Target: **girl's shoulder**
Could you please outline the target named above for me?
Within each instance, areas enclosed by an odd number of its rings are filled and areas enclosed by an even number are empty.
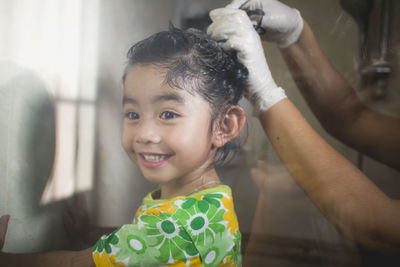
[[[180,196],[166,200],[153,200],[150,193],[138,212],[134,221],[134,224],[140,225],[141,229],[148,229],[153,234],[159,236],[168,236],[174,239],[174,242],[190,241],[195,251],[205,259],[212,249],[217,249],[214,251],[225,251],[226,253],[218,256],[218,262],[225,257],[233,262],[240,262],[240,242],[241,236],[236,215],[234,209],[231,190],[229,186],[223,185],[214,187],[206,189],[187,196]]]
[[[208,202],[208,204],[213,205],[220,206],[221,202],[232,201],[232,192],[230,187],[226,185],[219,185],[214,187],[205,189],[192,194],[187,196],[179,196],[169,199],[154,199],[154,195],[158,195],[159,189],[149,193],[143,200],[141,208],[142,210],[146,210],[152,208],[157,208],[171,206],[180,207],[184,207],[191,206],[191,204],[198,202],[205,203],[203,202]]]
[[[156,216],[160,219],[164,219],[171,216],[175,219],[184,222],[196,215],[206,214],[208,216],[213,214],[215,215],[218,211],[221,216],[226,213],[230,214],[234,214],[234,208],[231,189],[226,185],[221,185],[203,190],[187,196],[178,196],[171,199],[153,199],[154,192],[149,193],[144,199],[142,204],[137,211],[135,217],[134,222],[137,222],[139,218],[147,218],[147,216]]]
[[[94,256],[97,262],[101,262],[103,253],[107,259],[118,261],[129,261],[134,265],[142,259],[144,263],[161,263],[156,266],[181,262],[190,265],[195,263],[202,264],[201,259],[212,259],[214,263],[229,263],[233,266],[240,266],[241,258],[240,233],[236,216],[234,212],[231,190],[228,186],[216,186],[216,187],[203,190],[188,196],[181,196],[162,201],[152,200],[151,194],[149,203],[145,201],[138,211],[133,224],[123,226],[112,234],[104,237],[100,240],[94,252]],[[135,254],[135,250],[127,249],[128,245],[132,245],[136,248],[146,248],[145,255],[140,251],[140,257]]]

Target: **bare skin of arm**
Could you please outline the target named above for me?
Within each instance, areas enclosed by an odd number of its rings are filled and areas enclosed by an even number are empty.
[[[0,252],[0,263],[7,264],[4,266],[9,266],[22,267],[26,266],[37,267],[55,267],[53,266],[62,267],[91,267],[91,266],[95,267],[92,257],[92,249],[88,247],[88,249],[80,251],[58,251],[42,253],[30,254],[16,254],[4,253]]]
[[[210,16],[213,22],[207,31],[215,40],[228,39],[222,46],[227,49],[236,49],[240,60],[250,71],[247,91],[249,99],[260,112],[259,119],[275,150],[293,178],[313,202],[347,239],[369,249],[390,254],[400,255],[400,205],[398,200],[390,199],[356,167],[324,141],[312,128],[293,104],[286,98],[281,98],[281,89],[274,82],[266,62],[262,61],[263,53],[250,21],[244,11],[231,8],[224,8],[211,11]],[[322,116],[324,105],[330,105],[330,114],[336,115],[337,104],[342,104],[339,114],[348,116],[352,119],[343,126],[350,126],[349,132],[364,135],[376,134],[378,139],[368,137],[363,139],[363,143],[397,134],[387,134],[388,130],[393,130],[390,125],[382,124],[383,134],[372,129],[368,134],[361,130],[372,111],[365,108],[357,98],[349,97],[351,88],[331,66],[318,47],[310,28],[306,25],[298,41],[282,51],[292,66],[292,70],[299,69],[303,70],[302,79],[296,78],[303,90],[314,86],[317,94],[309,94],[319,108],[313,111]],[[337,94],[332,90],[346,85],[349,90]],[[353,109],[357,111],[352,116],[346,114]],[[350,140],[353,134],[342,134]],[[383,147],[394,146],[387,141]],[[382,125],[379,121],[372,125],[376,127]],[[276,1],[269,1],[269,4],[276,4]],[[284,10],[281,5],[277,10]]]
[[[304,20],[304,28],[297,42],[286,48],[281,50],[283,56],[302,94],[305,98],[312,110],[326,130],[331,134],[343,142],[359,151],[380,161],[396,169],[400,170],[400,159],[399,155],[400,147],[400,120],[376,112],[370,109],[361,102],[354,90],[342,76],[330,63],[320,48],[308,24]]]
[[[400,204],[398,200],[390,199],[358,169],[329,145],[316,133],[297,109],[288,99],[284,99],[259,116],[260,121],[266,133],[282,161],[287,167],[291,175],[312,201],[331,222],[351,241],[370,249],[390,254],[400,255]]]

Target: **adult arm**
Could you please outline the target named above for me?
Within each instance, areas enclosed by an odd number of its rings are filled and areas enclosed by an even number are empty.
[[[304,22],[303,30],[298,40],[294,43],[286,48],[281,49],[282,54],[288,66],[297,85],[313,112],[327,131],[334,136],[348,145],[388,165],[400,170],[400,159],[399,155],[400,147],[400,120],[376,112],[366,106],[361,101],[353,89],[343,77],[331,64],[320,48],[308,24]]]
[[[265,33],[261,35],[262,41],[271,41],[277,43],[297,85],[310,107],[324,128],[332,135],[348,145],[394,168],[400,170],[400,120],[375,112],[362,103],[354,90],[343,77],[331,64],[320,48],[308,24],[304,21],[298,11],[276,0],[234,0],[227,7],[247,10],[262,9],[265,14],[262,19],[256,15],[250,18],[256,22],[260,21]]]
[[[273,80],[264,56],[259,38],[245,12],[230,8],[225,8],[212,11],[210,16],[214,23],[208,28],[208,33],[216,40],[226,39],[223,48],[237,50],[239,59],[249,70],[249,85],[247,89],[247,98],[256,106],[262,126],[282,161],[288,169],[292,177],[327,218],[351,241],[371,249],[393,254],[400,254],[400,230],[398,226],[400,222],[400,206],[399,201],[390,199],[377,187],[357,168],[325,142],[312,128],[292,103],[286,98],[282,96],[282,89],[278,87]],[[278,98],[276,92],[280,92]]]
[[[55,267],[53,266],[62,267],[88,267],[95,266],[92,257],[92,249],[88,247],[88,249],[80,251],[58,251],[42,253],[26,254],[16,254],[6,253],[0,252],[0,263],[5,264],[5,266],[23,267],[27,266],[36,267]]]
[[[285,99],[273,106],[268,110],[260,114],[260,121],[266,133],[283,163],[288,169],[292,177],[312,201],[321,211],[337,228],[347,239],[370,249],[392,254],[400,254],[400,215],[400,204],[398,200],[390,199],[360,171],[346,159],[325,142],[312,128],[301,114],[289,100]]]

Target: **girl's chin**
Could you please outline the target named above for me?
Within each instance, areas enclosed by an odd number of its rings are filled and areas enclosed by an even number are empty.
[[[143,174],[146,180],[152,183],[159,184],[160,186],[169,182],[173,180],[175,180],[175,178],[167,177],[156,176],[149,175]]]

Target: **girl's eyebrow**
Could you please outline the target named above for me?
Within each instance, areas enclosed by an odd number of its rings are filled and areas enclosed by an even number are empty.
[[[185,103],[185,101],[183,97],[177,94],[173,93],[167,93],[169,94],[165,94],[154,97],[152,101],[153,103],[157,103],[167,101],[174,101],[178,103],[183,104]],[[129,104],[138,105],[137,99],[136,101],[135,99],[128,97],[124,96],[122,100],[122,105],[129,103]]]
[[[124,96],[122,102],[122,104],[123,106],[128,103],[135,105],[138,105],[138,103],[135,99]]]
[[[167,101],[173,101],[177,102],[181,104],[184,104],[185,102],[184,98],[181,96],[177,94],[173,93],[167,93],[169,94],[165,94],[154,97],[152,101],[153,103],[157,103]]]

